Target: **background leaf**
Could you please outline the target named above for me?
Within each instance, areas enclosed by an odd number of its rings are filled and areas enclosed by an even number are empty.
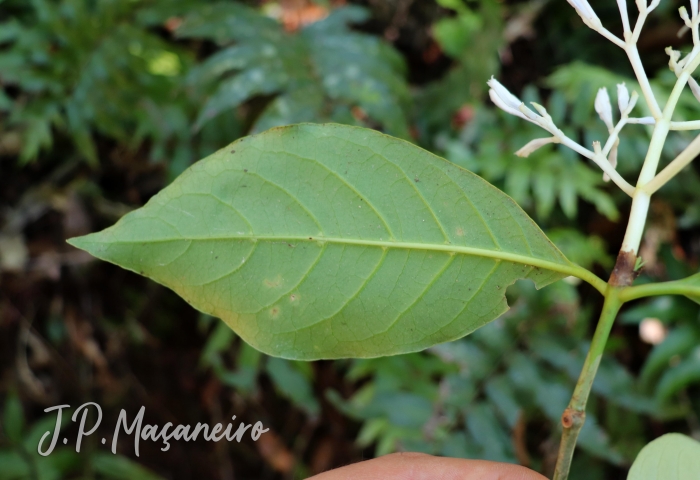
[[[407,139],[409,132],[405,114],[407,109],[409,93],[403,77],[405,70],[404,61],[393,48],[375,37],[349,30],[348,24],[365,21],[369,15],[366,10],[355,5],[334,10],[325,18],[294,32],[285,31],[282,25],[244,5],[218,2],[189,14],[176,32],[180,38],[208,38],[228,47],[206,60],[189,75],[189,82],[200,89],[209,87],[214,90],[200,111],[195,127],[199,128],[216,116],[238,106],[254,97],[267,95],[274,98],[264,108],[255,122],[252,132],[259,132],[272,127],[302,122],[325,120],[361,124],[376,122],[389,133]]]

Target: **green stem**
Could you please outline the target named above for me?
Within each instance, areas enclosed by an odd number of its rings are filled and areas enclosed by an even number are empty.
[[[608,337],[617,314],[622,304],[619,295],[620,288],[610,286],[606,292],[604,305],[581,373],[568,406],[562,417],[563,432],[553,480],[566,480],[568,475],[578,435],[585,421],[585,411],[586,405],[596,373],[602,357]]]
[[[700,283],[694,284],[689,283],[688,279],[674,281],[646,284],[625,288],[620,293],[620,299],[625,302],[651,296],[672,295],[700,296]]]

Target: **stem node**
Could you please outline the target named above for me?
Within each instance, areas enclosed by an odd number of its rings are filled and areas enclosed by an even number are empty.
[[[624,287],[631,286],[636,277],[639,275],[640,271],[635,269],[637,258],[634,252],[628,251],[620,251],[618,255],[616,263],[608,283],[613,286],[618,287]]]
[[[561,419],[562,425],[565,429],[570,429],[575,428],[580,429],[585,422],[585,412],[575,410],[569,407],[565,409]]]

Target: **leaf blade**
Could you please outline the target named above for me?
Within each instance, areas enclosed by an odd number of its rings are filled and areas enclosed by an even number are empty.
[[[69,241],[103,259],[148,276],[176,291],[196,308],[221,318],[250,344],[267,353],[293,359],[336,358],[346,356],[369,357],[410,352],[464,336],[507,310],[504,290],[518,278],[530,278],[540,287],[583,270],[570,263],[511,199],[480,178],[409,143],[366,129],[336,125],[301,125],[276,129],[240,140],[195,165],[141,208],[102,232]]]
[[[696,478],[700,469],[700,443],[684,435],[673,433],[662,436],[646,445],[638,455],[633,464],[626,480],[688,480]]]

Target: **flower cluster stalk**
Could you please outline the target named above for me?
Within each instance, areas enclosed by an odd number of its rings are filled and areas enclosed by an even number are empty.
[[[593,142],[591,150],[568,137],[554,123],[543,106],[533,103],[534,112],[496,80],[492,78],[489,82],[491,98],[498,107],[535,124],[549,132],[553,136],[532,141],[516,152],[519,156],[526,157],[539,148],[550,143],[562,144],[594,162],[603,171],[605,181],[610,180],[632,198],[630,217],[616,265],[606,286],[599,289],[605,296],[603,309],[589,351],[569,405],[562,417],[563,434],[553,480],[566,480],[578,435],[585,421],[586,404],[611,329],[618,311],[624,302],[660,292],[682,292],[690,288],[687,283],[677,282],[647,286],[630,287],[637,273],[638,255],[652,195],[688,165],[700,152],[700,136],[691,142],[667,167],[657,174],[663,148],[669,133],[674,130],[689,130],[700,129],[700,121],[674,122],[672,117],[681,94],[687,85],[700,102],[700,85],[690,76],[700,64],[700,16],[698,0],[690,0],[690,15],[684,6],[678,10],[686,28],[692,33],[693,49],[682,59],[681,52],[668,48],[669,66],[678,78],[665,105],[661,107],[656,99],[638,52],[637,43],[647,17],[658,5],[660,0],[634,0],[639,13],[633,28],[630,22],[626,0],[617,0],[623,27],[623,38],[619,38],[604,27],[587,0],[568,0],[586,25],[625,51],[640,87],[642,95],[650,113],[651,117],[630,117],[638,98],[636,91],[630,95],[623,83],[617,86],[619,120],[615,124],[612,105],[606,88],[600,88],[595,100],[595,109],[607,128],[609,136],[602,146],[600,141]],[[649,146],[637,181],[634,187],[617,172],[617,150],[622,129],[629,124],[653,125]]]

